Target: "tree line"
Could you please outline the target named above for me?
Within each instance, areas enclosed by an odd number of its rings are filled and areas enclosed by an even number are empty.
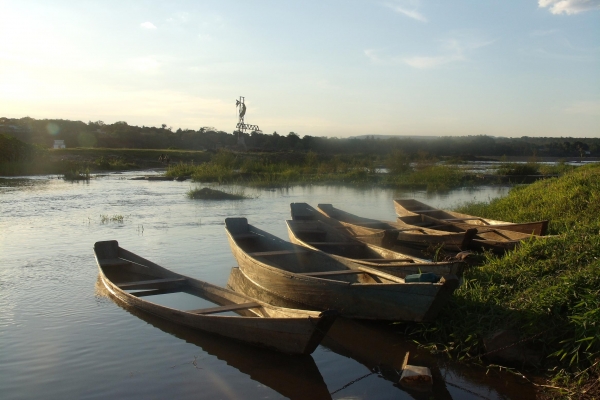
[[[286,151],[315,152],[321,154],[372,154],[378,156],[401,152],[405,154],[436,157],[447,157],[467,155],[500,157],[504,156],[534,156],[573,157],[598,156],[600,152],[600,138],[586,138],[526,137],[516,138],[494,137],[485,135],[421,138],[406,137],[378,138],[370,135],[363,139],[353,138],[320,137],[307,135],[301,136],[293,131],[287,134],[252,132],[243,136],[246,149],[250,151]],[[138,126],[130,125],[123,121],[107,124],[102,121],[88,122],[53,119],[35,119],[26,117],[21,119],[0,118],[0,134],[7,134],[24,142],[48,148],[52,147],[54,140],[64,140],[66,148],[81,147],[156,149],[212,150],[238,147],[238,132],[229,133],[212,127],[201,127],[197,130],[187,129],[174,129],[163,124],[159,127]]]

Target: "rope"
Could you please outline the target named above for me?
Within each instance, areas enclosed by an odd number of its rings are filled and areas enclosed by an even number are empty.
[[[330,395],[332,395],[346,388],[359,381],[372,375],[376,373],[377,372],[370,372],[370,373],[355,379],[349,382],[340,388],[330,393]]]
[[[378,374],[378,368],[365,375],[355,379],[349,382],[343,386],[329,394],[332,395],[352,385],[357,382],[374,374]],[[327,336],[338,345],[350,353],[352,350],[345,346],[341,343],[333,338],[332,336],[327,334],[327,332],[322,331],[315,323],[309,315],[309,321],[316,327],[314,328],[325,336]]]

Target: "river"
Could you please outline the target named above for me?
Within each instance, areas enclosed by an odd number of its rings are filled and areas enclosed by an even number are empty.
[[[443,195],[380,189],[360,189],[335,186],[312,186],[275,190],[244,189],[250,199],[238,201],[201,201],[188,199],[184,194],[195,185],[188,182],[129,180],[146,172],[128,172],[97,176],[89,182],[70,183],[50,176],[0,180],[0,386],[3,399],[89,399],[122,398],[136,399],[193,398],[220,399],[374,399],[483,399],[535,398],[534,387],[516,376],[475,366],[467,367],[431,355],[395,334],[393,325],[342,320],[335,323],[329,335],[310,357],[292,357],[242,345],[236,342],[178,327],[112,301],[97,282],[98,274],[92,250],[95,241],[117,239],[122,247],[180,273],[224,286],[235,263],[224,233],[224,218],[243,215],[253,225],[287,239],[285,223],[291,202],[330,203],[341,209],[370,218],[394,219],[393,198],[413,197],[437,207],[451,208],[465,201],[486,200],[507,194],[509,187],[484,187],[456,190]],[[417,393],[398,386],[394,368],[399,368],[406,350],[411,352],[411,364],[429,366],[434,376],[433,393]],[[160,304],[194,308],[189,300],[167,295]]]

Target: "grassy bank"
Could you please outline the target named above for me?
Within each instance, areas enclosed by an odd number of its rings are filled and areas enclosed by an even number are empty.
[[[489,350],[484,345],[485,339],[502,330],[515,330],[528,350],[540,357],[532,364],[552,381],[552,385],[562,387],[562,391],[548,389],[546,396],[572,396],[578,398],[591,398],[600,394],[599,372],[600,344],[600,166],[594,165],[579,168],[560,177],[537,182],[529,186],[514,188],[507,197],[484,203],[467,204],[458,211],[498,219],[518,222],[545,219],[550,219],[550,233],[556,235],[542,240],[533,240],[502,257],[488,256],[483,266],[468,270],[465,274],[465,283],[433,324],[404,325],[407,334],[434,350],[458,358],[475,360]]]

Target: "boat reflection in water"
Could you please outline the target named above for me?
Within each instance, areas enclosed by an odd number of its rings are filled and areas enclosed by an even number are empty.
[[[421,400],[434,398],[438,400],[453,399],[535,399],[535,392],[532,385],[513,375],[488,372],[480,368],[466,367],[453,362],[443,361],[426,351],[419,350],[415,344],[400,337],[394,330],[394,324],[355,320],[339,317],[330,329],[321,344],[335,353],[354,360],[366,367],[365,373],[374,372],[398,390],[399,398]],[[364,398],[350,385],[336,393],[337,386],[329,389],[312,356],[291,356],[260,348],[175,324],[129,306],[112,296],[98,280],[96,287],[96,295],[109,298],[126,311],[162,331],[201,348],[205,352],[224,361],[257,382],[270,388],[289,399],[326,399],[351,397]],[[403,358],[407,351],[411,353],[410,364],[430,367],[433,378],[433,387],[425,392],[404,388],[398,384]],[[368,380],[358,385],[371,385],[369,393],[376,392],[382,380]],[[347,377],[349,383],[358,376]]]
[[[424,399],[467,399],[471,398],[498,399],[510,398],[535,399],[534,386],[524,380],[513,375],[488,372],[480,368],[468,368],[457,363],[445,362],[426,351],[421,350],[411,341],[404,339],[394,332],[394,325],[382,322],[354,320],[338,317],[320,344],[338,354],[355,360],[367,367],[368,371],[374,371],[382,378],[387,380],[404,392],[405,398]],[[404,358],[407,351],[411,352],[410,364],[429,367],[433,377],[433,386],[424,392],[413,389],[405,389],[398,384]],[[228,284],[231,289],[241,291],[250,296],[280,306],[289,307],[295,304],[278,297],[270,296],[256,284],[248,280],[237,268],[233,268]],[[340,394],[347,394],[340,390]]]
[[[199,347],[210,355],[214,356],[243,373],[249,375],[251,379],[273,389],[288,399],[328,399],[332,398],[320,372],[311,355],[292,356],[256,347],[208,333],[188,328],[165,320],[130,306],[117,299],[106,290],[99,278],[96,284],[96,295],[104,297],[108,297],[124,310],[162,331]]]

